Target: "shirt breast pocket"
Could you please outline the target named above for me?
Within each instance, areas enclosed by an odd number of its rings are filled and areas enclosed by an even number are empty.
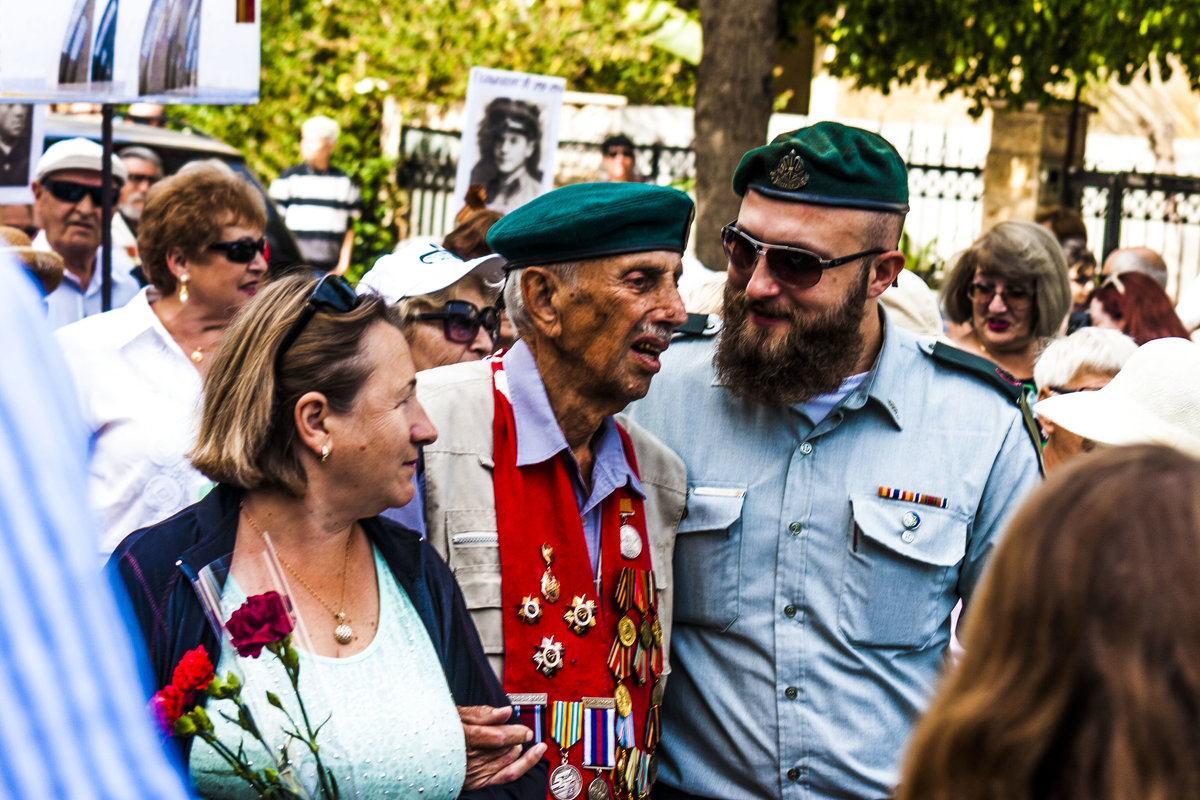
[[[475,621],[485,653],[493,655],[503,654],[501,578],[497,528],[494,511],[490,509],[446,511],[446,529],[448,541],[447,561],[461,589],[465,602]]]
[[[707,483],[689,488],[685,516],[678,527],[674,552],[675,595],[674,602],[674,618],[675,622],[726,630],[737,620],[739,613],[739,588],[742,517],[746,491],[745,485]]]
[[[949,615],[957,599],[949,588],[957,580],[958,566],[964,558],[967,534],[967,520],[952,510],[889,500],[866,494],[851,496],[853,530],[848,545],[838,622],[845,637],[855,645],[911,649],[928,647]]]

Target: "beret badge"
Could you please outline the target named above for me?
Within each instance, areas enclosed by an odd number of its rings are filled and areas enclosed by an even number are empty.
[[[777,166],[770,174],[771,183],[781,189],[791,191],[804,187],[807,183],[809,178],[803,161],[797,154],[795,149],[790,149],[788,153],[781,158]]]

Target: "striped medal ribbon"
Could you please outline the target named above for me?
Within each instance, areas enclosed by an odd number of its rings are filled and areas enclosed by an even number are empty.
[[[585,768],[602,770],[611,769],[615,766],[616,752],[615,729],[616,709],[613,697],[601,698],[584,697],[583,701],[584,713],[584,747],[583,764]]]
[[[582,702],[558,701],[553,701],[550,706],[550,736],[557,741],[563,751],[567,751],[582,738],[583,726],[583,706]]]

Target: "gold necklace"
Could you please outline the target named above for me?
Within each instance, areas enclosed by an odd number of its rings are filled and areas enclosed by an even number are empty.
[[[347,539],[343,567],[342,594],[340,604],[341,610],[335,611],[308,583],[293,566],[286,561],[276,551],[276,556],[280,562],[321,605],[333,616],[337,624],[333,634],[336,641],[341,645],[348,645],[354,638],[353,630],[347,621],[344,610],[347,576],[348,560],[353,530],[353,525]],[[240,509],[252,529],[265,539],[267,533],[259,527],[246,509],[243,504]]]

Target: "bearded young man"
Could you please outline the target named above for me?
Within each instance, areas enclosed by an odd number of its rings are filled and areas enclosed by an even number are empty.
[[[1038,477],[1038,461],[1011,391],[999,391],[961,358],[890,323],[878,300],[903,268],[904,256],[896,250],[908,204],[906,167],[894,148],[877,134],[833,123],[822,123],[789,133],[745,155],[734,176],[734,190],[743,197],[737,219],[721,232],[729,262],[724,328],[717,339],[678,342],[663,357],[663,372],[629,414],[683,457],[688,471],[688,510],[676,537],[672,676],[666,690],[657,798],[881,798],[891,795],[910,725],[923,708],[950,639],[952,608],[970,596],[1008,515]]]

